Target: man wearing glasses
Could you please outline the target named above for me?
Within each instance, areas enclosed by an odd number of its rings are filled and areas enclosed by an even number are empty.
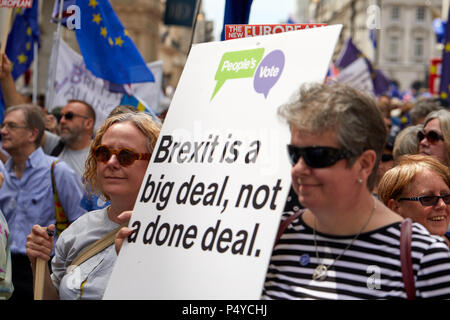
[[[26,255],[26,238],[34,224],[49,225],[56,222],[56,210],[51,175],[51,165],[56,158],[44,154],[40,144],[44,132],[45,121],[39,106],[25,104],[11,107],[6,110],[5,118],[1,126],[2,146],[11,156],[5,164],[4,168],[0,167],[0,172],[6,177],[0,192],[0,207],[7,220],[10,231],[10,243],[14,291],[12,299],[33,299],[33,279],[29,261]],[[69,222],[73,221],[86,212],[80,205],[83,192],[74,171],[66,163],[59,161],[54,168],[54,175],[58,196]]]
[[[91,105],[81,100],[69,100],[67,104],[63,108],[60,113],[61,117],[59,124],[60,134],[59,136],[46,131],[44,136],[43,147],[45,153],[56,156],[69,165],[76,172],[81,184],[82,176],[84,172],[84,165],[87,158],[92,140],[93,130],[95,123],[95,112]]]

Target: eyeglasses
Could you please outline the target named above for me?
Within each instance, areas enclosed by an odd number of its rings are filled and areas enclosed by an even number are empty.
[[[66,113],[61,113],[60,116],[61,120],[63,117],[66,118],[68,120],[74,119],[72,118],[74,117],[80,117],[86,119],[88,119],[88,117],[74,113],[71,111],[70,111]]]
[[[315,146],[303,148],[288,144],[287,149],[290,161],[293,166],[298,162],[300,158],[303,158],[305,162],[309,167],[314,168],[323,168],[328,167],[333,165],[340,160],[345,158],[349,158],[355,155],[347,150],[330,147]]]
[[[382,154],[381,161],[381,162],[385,162],[392,161],[393,159],[393,155],[391,154]]]
[[[441,135],[437,132],[433,130],[431,130],[426,133],[422,132],[424,131],[420,131],[417,133],[417,137],[419,144],[425,137],[430,143],[435,144],[440,140],[444,140],[443,136]]]
[[[150,153],[136,153],[131,150],[127,148],[122,148],[118,150],[111,149],[104,145],[99,145],[95,150],[95,156],[98,161],[104,163],[108,162],[112,155],[116,155],[118,161],[120,165],[124,167],[132,165],[136,160],[150,160]]]
[[[399,198],[399,201],[403,200],[412,201],[418,201],[420,202],[422,206],[433,206],[437,204],[440,198],[441,199],[442,198],[445,204],[450,204],[450,194],[446,194],[446,195],[439,196],[435,195],[423,196],[407,198]]]
[[[28,126],[22,126],[17,124],[13,122],[3,122],[0,127],[1,129],[6,128],[8,130],[13,130],[21,128],[28,128]]]

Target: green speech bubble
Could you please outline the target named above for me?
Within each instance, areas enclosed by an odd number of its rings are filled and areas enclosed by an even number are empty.
[[[264,47],[255,49],[227,52],[223,55],[216,73],[215,78],[217,82],[214,91],[210,100],[211,101],[219,90],[228,79],[248,78],[253,77],[255,71],[264,54]]]

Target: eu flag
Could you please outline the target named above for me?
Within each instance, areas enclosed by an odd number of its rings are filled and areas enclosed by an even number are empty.
[[[8,37],[5,53],[11,61],[13,66],[12,71],[13,80],[15,80],[20,76],[28,69],[32,62],[34,57],[34,43],[39,43],[40,34],[38,24],[38,0],[34,0],[31,8],[26,9],[22,8],[19,8],[12,27]]]
[[[154,76],[147,66],[134,44],[127,31],[122,25],[110,4],[108,0],[77,0],[77,4],[80,8],[81,16],[81,28],[76,30],[76,37],[87,69],[91,71],[95,76],[117,84],[126,84],[138,82],[154,82]]]
[[[225,7],[224,19],[223,28],[221,35],[221,40],[225,40],[225,25],[230,24],[248,24],[250,12],[251,5],[253,0],[226,0]]]
[[[449,101],[450,81],[450,24],[447,19],[445,31],[444,40],[444,47],[442,55],[441,76],[440,83],[440,87],[439,91],[441,99],[446,100],[444,101]],[[448,17],[450,18],[450,7],[449,9]]]

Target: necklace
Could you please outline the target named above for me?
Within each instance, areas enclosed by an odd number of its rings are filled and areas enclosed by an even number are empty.
[[[315,269],[313,274],[312,279],[318,281],[324,281],[327,276],[328,269],[332,267],[336,261],[338,261],[345,252],[350,248],[366,227],[371,219],[376,208],[376,200],[374,197],[374,204],[368,219],[365,223],[361,229],[351,241],[339,255],[329,266],[327,266],[321,263]],[[314,216],[314,226],[313,230],[314,244],[316,253],[316,257],[318,262],[320,261],[316,239],[316,219]]]

